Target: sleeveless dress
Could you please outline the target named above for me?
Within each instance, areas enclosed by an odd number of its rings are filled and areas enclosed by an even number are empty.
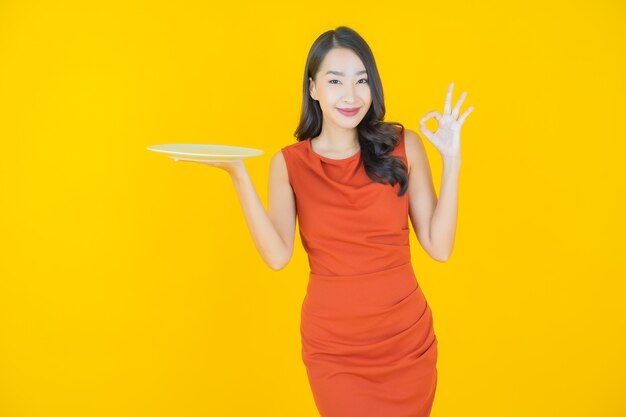
[[[281,148],[287,167],[289,180],[295,196],[300,237],[308,257],[310,269],[307,290],[301,308],[301,326],[302,358],[317,409],[322,417],[426,417],[430,415],[437,383],[437,339],[434,331],[432,313],[412,268],[409,241],[408,214],[408,191],[401,197],[396,196],[401,186],[376,183],[368,177],[361,163],[361,151],[347,158],[332,160],[313,151],[309,138]],[[402,129],[401,139],[392,153],[407,163]]]

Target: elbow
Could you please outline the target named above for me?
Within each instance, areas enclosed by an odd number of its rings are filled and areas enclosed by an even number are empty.
[[[437,261],[443,263],[448,261],[451,255],[451,252],[448,252],[444,254],[437,254],[439,253],[431,254],[431,256],[432,258]]]
[[[429,253],[432,258],[437,261],[442,263],[448,261],[453,251],[453,247],[438,247],[435,245],[429,245],[430,249]]]
[[[269,264],[270,268],[275,271],[279,271],[283,269],[286,265],[287,264],[284,263],[280,264]]]
[[[452,251],[452,247],[445,247],[448,245],[445,245],[433,242],[430,238],[427,243],[421,244],[430,257],[435,260],[439,262],[447,262],[451,255]]]
[[[268,265],[271,269],[275,271],[279,271],[283,269],[289,264],[290,260],[290,258],[286,259],[288,260],[284,260],[279,262],[272,262],[268,263]]]

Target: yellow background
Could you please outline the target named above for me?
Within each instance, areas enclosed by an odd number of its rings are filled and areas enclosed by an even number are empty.
[[[420,118],[432,109],[442,112],[448,84],[455,81],[454,104],[464,90],[469,92],[461,111],[476,106],[463,127],[458,230],[453,256],[444,264],[429,258],[411,233],[412,262],[433,311],[439,346],[439,380],[432,416],[626,416],[624,208],[625,8],[619,1],[340,2],[284,3],[232,2],[43,2],[16,0],[0,2],[0,237],[0,417],[87,416],[317,416],[300,355],[299,315],[308,277],[308,263],[298,235],[293,261],[278,273],[266,266],[255,249],[228,173],[199,164],[180,164],[145,147],[163,143],[214,143],[263,149],[266,153],[245,163],[265,205],[270,157],[292,142],[300,111],[302,78],[307,51],[319,34],[340,25],[350,26],[364,37],[373,50],[383,82],[388,121],[399,121],[418,132]],[[425,139],[438,193],[442,159]]]

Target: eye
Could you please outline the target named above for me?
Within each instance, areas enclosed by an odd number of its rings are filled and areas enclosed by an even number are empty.
[[[361,79],[358,81],[366,81],[363,83],[360,84],[365,84],[369,83],[368,79]],[[330,84],[337,84],[332,82],[334,81],[340,81],[338,80],[334,79],[329,81]]]

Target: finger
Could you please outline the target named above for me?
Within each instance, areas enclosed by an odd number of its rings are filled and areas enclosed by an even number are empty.
[[[435,119],[440,120],[440,116],[441,117],[437,111],[432,111],[428,113],[420,120],[420,131],[431,141],[434,136],[434,132],[428,129],[426,125],[426,121],[432,118],[437,118]]]
[[[444,115],[450,114],[451,110],[452,94],[454,83],[453,81],[449,86],[446,96],[446,98],[444,108]]]
[[[430,131],[425,125],[420,125],[420,132],[422,132],[426,138],[427,138],[431,141],[433,141],[434,136],[434,132]]]
[[[425,117],[423,117],[420,121],[420,124],[425,124],[428,119],[435,118],[439,123],[441,120],[442,116],[436,111],[432,111],[423,116]]]
[[[459,119],[458,122],[462,125],[467,116],[473,111],[474,107],[475,106],[470,106],[462,115]]]
[[[203,163],[203,162],[191,160],[181,159],[175,159],[174,157],[175,162],[185,162],[189,163],[194,162],[199,163]]]
[[[457,102],[452,112],[452,115],[454,119],[457,119],[459,114],[460,108],[467,94],[466,92],[463,92],[461,96]]]

